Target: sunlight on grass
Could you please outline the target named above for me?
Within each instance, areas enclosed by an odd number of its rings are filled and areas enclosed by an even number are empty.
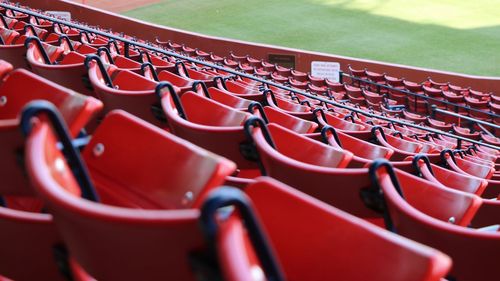
[[[404,1],[398,0],[355,0],[351,1],[339,0],[313,0],[313,2],[334,7],[339,6],[345,9],[355,9],[365,11],[371,14],[389,17],[421,24],[432,24],[461,29],[467,29],[500,25],[500,1],[484,0],[443,0],[439,1],[427,0],[408,0]]]
[[[162,2],[127,12],[125,15],[164,25],[205,34],[253,42],[262,43],[374,60],[472,74],[500,77],[500,1],[477,0],[473,1],[453,0],[280,0],[271,1],[263,0],[242,1],[237,0],[163,0]]]

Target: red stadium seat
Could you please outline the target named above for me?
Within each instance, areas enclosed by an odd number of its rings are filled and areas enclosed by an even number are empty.
[[[433,80],[429,77],[427,80],[422,83],[423,84],[429,87],[432,87],[438,89],[444,90],[448,90],[448,84],[450,83],[442,82],[437,82]]]
[[[394,153],[390,160],[397,161],[402,161],[409,157],[414,155],[418,153],[423,149],[423,145],[415,142],[409,141],[392,136],[388,134],[385,134],[381,127],[372,127],[372,133],[374,138],[378,144],[394,151]]]
[[[347,95],[352,98],[363,98],[363,96],[361,88],[353,86],[346,84],[344,84],[344,87]]]
[[[213,78],[215,78],[215,76],[213,75],[209,75],[205,73],[198,71],[195,69],[188,67],[186,67],[183,62],[179,62],[175,63],[176,71],[181,77],[191,80],[195,80],[204,82],[207,86],[207,87],[211,87],[214,86]]]
[[[198,81],[193,83],[193,90],[199,94],[203,95],[223,104],[237,109],[244,110],[248,109],[248,108],[253,101],[246,99],[233,95],[228,92],[215,87],[207,88],[206,84],[202,81]]]
[[[69,41],[59,41],[67,43],[58,47],[54,46],[38,41],[40,40],[34,37],[28,39],[27,44],[26,58],[32,70],[32,71],[45,78],[83,94],[90,95],[94,95],[93,91],[85,83],[83,78],[87,76],[87,71],[84,65],[85,56],[74,49],[74,42]],[[47,62],[46,58],[50,58]]]
[[[320,109],[317,109],[313,112],[317,121],[320,125],[322,127],[329,125],[340,131],[363,140],[368,140],[373,136],[369,129],[367,125],[363,125],[347,121],[343,119],[337,117],[331,114]]]
[[[500,146],[500,138],[495,137],[487,134],[481,133],[480,135],[482,140],[487,143],[490,144],[498,146]]]
[[[492,176],[495,170],[492,166],[484,165],[473,162],[463,159],[454,156],[452,150],[444,150],[441,154],[443,165],[454,171],[461,173],[467,174],[484,179],[490,179]]]
[[[491,93],[485,93],[480,91],[472,90],[474,89],[469,89],[469,92],[470,96],[479,100],[485,100],[490,98]]]
[[[403,110],[403,115],[405,119],[412,121],[416,123],[426,122],[426,117],[420,115],[415,113],[409,112],[405,110]]]
[[[460,136],[471,139],[475,140],[479,140],[480,139],[480,135],[479,132],[477,132],[471,133],[469,129],[460,127],[454,125],[453,128],[454,133],[455,133]]]
[[[122,70],[118,69],[112,65],[105,66],[97,56],[87,56],[85,62],[88,72],[89,79],[96,95],[104,104],[104,113],[110,112],[111,110],[118,109],[124,110],[158,126],[165,126],[161,114],[156,113],[154,115],[151,111],[158,107],[158,99],[155,93],[155,89],[158,83],[128,70]]]
[[[369,180],[367,176],[367,169],[342,169],[336,167],[345,167],[353,155],[349,152],[343,151],[297,134],[273,124],[267,126],[258,119],[254,118],[248,120],[246,126],[247,133],[251,138],[257,150],[258,155],[266,174],[307,194],[345,211],[376,223],[380,223],[380,217],[370,210],[366,208],[359,196],[359,191],[369,186]],[[266,136],[266,128],[271,132]]]
[[[148,52],[143,52],[142,59],[143,62],[148,62],[152,64],[155,68],[157,72],[162,72],[160,71],[166,70],[171,72],[175,71],[175,64],[169,61],[168,59],[162,58],[156,55],[151,54]]]
[[[465,101],[467,105],[468,106],[474,109],[484,111],[485,113],[480,112],[474,110],[470,110],[469,113],[471,117],[484,120],[490,118],[486,113],[486,112],[490,112],[489,111],[488,101],[484,100],[480,100],[472,97],[464,96]]]
[[[235,168],[234,164],[229,161],[203,151],[182,140],[176,138],[147,123],[122,112],[108,114],[104,122],[100,124],[82,155],[90,171],[102,201],[113,205],[131,207],[139,207],[143,209],[182,208],[199,205],[206,192],[222,183],[225,176],[232,173]],[[127,161],[118,161],[126,150],[129,158],[142,162],[141,169],[151,171],[160,168],[164,172],[153,172],[146,177],[139,173],[133,173],[137,166]],[[184,200],[185,193],[189,191],[192,196],[191,200]],[[186,174],[196,170],[197,177],[191,177]],[[100,155],[96,152],[99,147],[106,151]],[[131,136],[124,142],[125,136]]]
[[[0,225],[2,229],[0,236],[2,247],[0,254],[0,274],[14,280],[65,280],[54,260],[54,255],[60,253],[60,246],[62,242],[52,222],[52,216],[48,214],[35,213],[12,209],[10,208],[31,209],[39,209],[40,205],[37,201],[23,196],[34,195],[31,186],[27,181],[24,169],[19,163],[23,146],[23,142],[18,125],[21,109],[32,100],[43,99],[50,101],[58,107],[68,124],[72,135],[76,136],[94,114],[102,108],[102,103],[92,98],[82,96],[19,68],[8,75],[0,86],[0,95],[4,100],[1,117],[2,137],[2,148],[0,152],[2,185],[0,183],[0,195],[15,195],[15,197],[7,196],[5,197],[8,208],[0,207]],[[6,68],[6,63],[1,61],[2,69]]]
[[[278,109],[269,106],[263,107],[261,105],[254,102],[249,108],[250,113],[260,117],[268,123],[275,123],[291,130],[297,133],[302,134],[306,134],[313,133],[318,127],[317,123],[305,120],[286,113]]]
[[[275,65],[276,72],[280,75],[284,77],[288,77],[287,78],[292,75],[291,73],[291,69],[284,67],[283,67],[279,65]]]
[[[460,86],[451,84],[452,83],[448,83],[448,90],[458,95],[463,95],[468,93],[468,88],[464,88]]]
[[[495,260],[500,256],[499,246],[500,234],[486,230],[468,229],[467,227],[480,207],[482,202],[480,198],[474,195],[449,189],[444,189],[428,181],[398,170],[393,170],[388,162],[377,162],[371,166],[370,173],[374,183],[380,189],[373,191],[382,195],[387,228],[413,240],[420,242],[440,250],[449,255],[453,260],[453,267],[450,275],[450,279],[469,281],[476,280],[488,280],[495,279],[497,275],[496,264]],[[497,221],[498,216],[492,220]]]
[[[288,82],[288,78],[280,75],[278,73],[274,72],[275,73],[271,73],[271,79],[277,82],[282,83]]]
[[[234,164],[194,146],[123,112],[116,112],[109,115],[101,125],[102,131],[96,131],[95,142],[88,145],[90,155],[83,158],[91,157],[94,163],[89,165],[89,171],[113,173],[113,171],[100,170],[96,165],[109,166],[107,161],[113,161],[115,176],[109,175],[106,181],[96,181],[96,186],[101,193],[101,184],[122,186],[119,193],[111,193],[101,197],[102,204],[78,198],[92,183],[85,179],[84,167],[75,154],[69,153],[72,167],[64,161],[64,156],[56,147],[56,138],[63,139],[64,146],[69,144],[58,129],[58,137],[45,122],[38,122],[31,128],[24,128],[28,134],[27,151],[27,168],[35,186],[55,217],[58,228],[71,254],[82,268],[93,277],[103,280],[156,280],[160,279],[195,280],[196,273],[191,266],[196,265],[196,253],[205,249],[205,241],[199,227],[200,205],[207,191],[206,187],[199,190],[195,186],[202,183],[199,177],[186,177],[184,173],[200,172],[207,173],[202,177],[212,185],[220,183],[224,175],[234,170]],[[248,261],[248,255],[254,255],[245,238],[241,223],[235,222],[235,214],[218,233],[213,228],[214,224],[226,224],[214,221],[215,212],[218,208],[233,205],[241,211],[246,223],[250,220],[251,208],[240,195],[232,196],[226,194],[220,198],[214,195],[208,195],[207,203],[203,205],[201,217],[206,233],[214,245],[215,250],[218,245],[246,251],[231,251],[232,264],[222,262],[224,266],[241,265]],[[149,171],[160,170],[149,174],[150,179],[126,171],[137,167],[138,155],[142,158]],[[258,223],[254,220],[248,229],[260,236],[260,246],[268,246],[260,232]],[[150,210],[150,206],[141,195],[155,198],[160,204]],[[137,161],[119,161],[126,148]],[[122,147],[116,147],[107,142],[102,151],[94,147],[107,139]],[[137,142],[133,146],[123,142],[124,134],[129,135],[130,141]],[[126,181],[134,177],[143,183]],[[159,161],[147,157],[145,151]],[[189,196],[185,196],[188,191],[194,192]],[[141,209],[129,208],[130,204]],[[237,275],[234,280],[240,280],[241,276]],[[130,178],[121,181],[124,175]],[[59,173],[51,173],[54,168]],[[256,240],[252,234],[249,239]],[[142,146],[144,150],[135,150]],[[122,184],[134,184],[127,187]],[[232,270],[243,270],[238,267]],[[179,259],[183,255],[187,259]]]
[[[440,167],[440,166],[430,163],[428,159],[425,155],[419,154],[413,158],[413,164],[417,173],[424,178],[434,183],[447,187],[474,194],[481,196],[488,184],[486,180],[470,176]]]
[[[422,114],[426,114],[428,110],[427,107],[427,103],[426,99],[422,98],[412,95],[408,95],[408,109],[413,112],[416,113]],[[417,83],[406,80],[403,80],[404,87],[409,91],[416,94],[420,94],[420,95],[424,94],[423,90],[422,85]]]
[[[425,94],[430,97],[436,99],[438,101],[430,99],[428,101],[429,105],[435,105],[439,108],[442,109],[446,109],[446,105],[445,103],[439,101],[444,101],[443,92],[441,89],[437,89],[432,87],[428,87],[424,85],[422,87]]]
[[[254,177],[259,174],[257,164],[253,161],[248,160],[241,152],[244,148],[246,139],[243,130],[243,124],[245,120],[251,117],[251,114],[234,109],[217,102],[191,92],[187,92],[179,98],[172,87],[167,84],[162,83],[158,85],[156,92],[161,96],[161,103],[171,130],[174,134],[206,149],[232,160],[237,164],[239,171],[238,175],[242,177]],[[205,110],[198,110],[203,107]]]
[[[353,77],[358,79],[351,79],[351,84],[356,86],[358,87],[363,86],[367,83],[365,83],[359,80],[367,80],[367,76],[365,70],[367,69],[356,69],[348,65],[348,68],[349,74]]]
[[[0,227],[2,227],[0,234],[0,239],[2,246],[2,250],[0,254],[0,280],[68,280],[59,271],[59,269],[54,259],[54,254],[58,254],[62,242],[52,221],[52,216],[48,214],[34,213],[15,210],[3,207],[0,207]]]
[[[62,115],[68,124],[70,132],[73,136],[77,136],[87,124],[102,108],[102,103],[93,98],[80,95],[29,72],[22,69],[11,71],[0,86],[0,95],[3,102],[0,116],[1,124],[1,143],[0,156],[1,162],[0,177],[3,179],[0,185],[0,195],[12,194],[23,195],[32,195],[33,193],[26,178],[22,166],[14,163],[20,163],[22,155],[23,141],[19,129],[19,116],[22,108],[28,103],[34,100],[46,100],[52,103],[60,110]],[[5,65],[5,61],[0,61],[0,64]]]
[[[232,93],[236,96],[243,98],[260,102],[263,102],[264,100],[262,93],[254,89],[250,89],[243,86],[230,80],[224,81],[224,79],[220,77],[215,77],[214,81],[216,85],[219,89],[227,91],[230,93]]]
[[[391,280],[433,280],[438,281],[448,272],[451,262],[449,258],[438,252],[400,237],[392,235],[353,216],[323,203],[301,192],[268,178],[261,178],[257,183],[247,187],[246,192],[252,200],[272,243],[275,247],[277,256],[281,262],[284,273],[288,280],[366,280],[367,276],[372,280],[386,281]],[[378,255],[383,255],[382,260]]]
[[[384,77],[386,84],[395,89],[388,89],[388,95],[390,99],[394,100],[400,105],[405,105],[407,104],[408,96],[404,93],[401,92],[401,90],[405,90],[403,79],[390,76],[386,75],[384,75]]]
[[[358,168],[365,167],[369,163],[376,159],[381,158],[390,159],[394,151],[388,148],[378,146],[351,136],[340,131],[336,131],[333,127],[328,126],[324,126],[321,133],[322,139],[324,142],[332,146],[340,149],[344,149],[354,154],[354,155],[348,166],[352,168]]]
[[[453,126],[452,124],[448,124],[444,122],[430,118],[427,118],[427,122],[431,127],[445,132],[449,132],[453,130]]]
[[[303,72],[292,69],[291,72],[291,74],[293,78],[294,79],[301,82],[305,82],[308,81],[308,74]]]
[[[28,68],[28,66],[24,56],[25,56],[26,50],[24,43],[27,37],[36,36],[37,32],[37,29],[33,27],[28,25],[29,26],[24,26],[24,30],[17,31],[4,28],[0,26],[0,36],[4,43],[0,45],[0,58],[8,61],[16,68]]]
[[[291,101],[275,96],[272,91],[266,90],[263,94],[265,97],[266,104],[293,116],[295,116],[307,120],[313,120],[313,114],[310,106],[304,105],[299,103],[295,103]]]
[[[323,87],[327,85],[324,78],[315,77],[309,74],[308,77],[308,79],[311,83],[313,85],[316,87]]]

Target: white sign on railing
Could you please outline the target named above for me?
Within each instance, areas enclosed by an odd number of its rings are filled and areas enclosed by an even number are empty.
[[[46,13],[49,15],[53,16],[60,19],[67,21],[71,21],[71,14],[70,12],[62,11],[47,11]]]
[[[326,78],[333,82],[339,82],[340,80],[340,63],[336,62],[318,61],[312,61],[311,64],[311,75],[317,77],[322,78]]]

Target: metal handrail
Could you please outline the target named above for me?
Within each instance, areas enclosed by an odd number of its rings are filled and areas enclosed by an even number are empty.
[[[477,119],[466,116],[461,115],[454,112],[452,112],[440,109],[437,106],[433,105],[432,104],[431,109],[432,111],[460,118],[465,119],[470,121],[488,126],[496,129],[500,129],[500,126],[492,123]]]
[[[89,32],[106,37],[110,39],[118,40],[124,43],[143,48],[152,51],[205,66],[259,82],[265,84],[269,85],[313,99],[341,108],[365,115],[365,116],[382,120],[426,131],[432,133],[444,135],[455,139],[495,149],[500,150],[500,147],[486,143],[481,142],[432,128],[426,127],[396,119],[374,114],[364,110],[337,102],[333,100],[328,99],[294,88],[262,78],[226,67],[186,56],[147,44],[131,40],[111,33],[87,26],[52,17],[36,12],[15,6],[9,5],[4,3],[0,3],[0,7],[2,7],[50,21],[54,23],[61,24],[87,32]]]
[[[500,118],[500,115],[490,112],[485,111],[467,106],[462,105],[428,96],[416,93],[406,90],[400,89],[390,86],[374,82],[370,80],[363,79],[352,75],[341,72],[341,75],[353,80],[376,86],[380,88],[384,88],[392,91],[396,91],[407,95],[411,95],[422,99],[435,101],[444,104],[449,105],[456,108],[456,109],[461,108],[465,109],[465,110],[478,112],[489,116],[493,118]]]

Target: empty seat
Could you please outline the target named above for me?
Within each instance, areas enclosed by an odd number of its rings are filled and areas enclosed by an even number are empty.
[[[453,125],[452,124],[448,124],[444,122],[430,118],[427,118],[427,122],[431,127],[445,132],[449,132],[452,131],[453,127]]]
[[[92,183],[82,178],[83,164],[72,158],[70,167],[56,145],[56,137],[46,122],[40,122],[28,129],[27,156],[28,171],[36,187],[51,213],[56,217],[57,226],[72,256],[87,273],[100,280],[156,280],[160,279],[195,280],[192,266],[196,265],[195,259],[198,252],[208,249],[199,225],[200,212],[199,207],[208,190],[204,186],[207,180],[212,187],[220,183],[223,178],[235,168],[234,164],[173,136],[122,111],[111,113],[104,121],[89,146],[89,155],[83,155],[86,161],[94,161],[88,169],[97,173],[107,173],[106,181],[96,180],[97,191],[101,192],[102,184],[120,186],[115,192],[101,197],[102,204],[79,198]],[[243,250],[245,238],[229,241],[224,239],[235,238],[234,231],[243,235],[242,224],[229,220],[229,225],[221,227],[222,234],[215,236],[216,243]],[[149,211],[150,206],[142,204],[145,198],[140,195],[164,202],[159,206]],[[231,258],[240,260],[239,265],[248,260],[247,254],[237,250]],[[150,171],[147,177],[129,171],[137,169],[137,164]],[[125,149],[134,155],[128,155],[133,161],[121,161]],[[102,170],[95,165],[110,166],[106,163],[113,163],[113,170]],[[128,135],[133,144],[123,142],[124,134]],[[213,211],[214,207],[209,205],[201,212]],[[102,142],[106,143],[102,150],[94,148]],[[191,174],[196,171],[197,177],[186,176],[185,172]],[[212,203],[217,207],[222,201],[216,200]],[[227,205],[235,204],[234,196]],[[203,214],[205,219],[216,214]],[[237,209],[245,203],[236,203]],[[207,233],[214,235],[212,228]],[[137,204],[136,208],[126,207]],[[52,173],[53,168],[59,172]],[[120,145],[116,148],[112,143]]]
[[[147,121],[158,126],[165,126],[161,113],[158,113],[159,107],[158,105],[159,101],[155,93],[155,89],[158,83],[128,70],[122,70],[118,69],[112,65],[104,65],[98,56],[88,56],[85,63],[88,70],[89,79],[96,95],[104,104],[104,114],[115,109],[122,109]]]
[[[220,77],[216,77],[214,81],[217,87],[222,90],[225,90],[233,94],[242,98],[243,98],[260,102],[263,102],[264,100],[262,93],[254,89],[250,89],[243,86],[233,81],[224,81],[224,79]]]
[[[36,32],[29,28],[25,28],[25,32],[12,30],[6,28],[0,27],[0,35],[4,43],[0,45],[0,58],[8,61],[16,68],[29,68],[24,57],[26,50],[24,43],[27,37],[34,36]]]
[[[161,97],[162,107],[165,113],[171,131],[176,135],[194,143],[204,148],[234,161],[240,170],[240,174],[246,170],[254,170],[258,175],[257,164],[245,158],[242,154],[240,150],[245,148],[245,138],[243,130],[243,124],[245,120],[251,117],[251,114],[234,109],[222,104],[191,92],[187,92],[180,97],[177,97],[175,91],[166,84],[160,84],[157,88],[157,92]]]
[[[387,134],[385,134],[382,128],[377,126],[372,128],[372,132],[374,139],[376,143],[382,146],[390,149],[394,151],[394,153],[390,160],[397,161],[402,161],[418,153],[423,149],[423,145],[418,143],[406,140]]]
[[[448,271],[451,263],[450,259],[441,253],[429,248],[389,233],[349,214],[321,202],[303,193],[269,178],[260,178],[257,183],[247,187],[246,192],[250,197],[275,249],[287,280],[366,280],[367,276],[372,280],[432,280],[439,281]],[[385,258],[379,258],[381,254]]]
[[[459,157],[455,157],[452,151],[448,150],[444,150],[441,154],[442,160],[443,165],[448,168],[457,172],[462,173],[468,174],[473,176],[485,179],[490,179],[492,176],[495,170],[492,166],[488,165],[484,165],[473,162],[463,159]]]
[[[54,46],[41,42],[36,38],[30,38],[26,54],[26,58],[33,72],[34,72],[45,78],[76,91],[88,95],[95,95],[83,79],[87,76],[87,71],[84,65],[85,56],[74,49],[74,42],[69,41],[62,41],[60,46]]]
[[[324,111],[320,109],[316,109],[314,112],[315,117],[317,121],[321,127],[328,125],[332,126],[337,130],[339,130],[350,135],[358,138],[364,140],[369,140],[372,136],[372,135],[367,125],[358,124],[356,123],[347,121],[343,119],[339,118],[328,112],[324,112]]]
[[[348,70],[350,75],[352,76],[351,80],[351,84],[357,86],[357,87],[364,86],[366,83],[362,80],[367,80],[367,76],[365,70],[367,69],[356,69],[348,65]]]
[[[270,176],[324,202],[355,215],[369,220],[375,223],[381,223],[380,216],[365,207],[360,197],[360,190],[369,186],[369,180],[367,176],[367,169],[343,169],[337,167],[344,167],[348,164],[352,154],[299,135],[277,125],[271,124],[267,126],[257,119],[249,119],[246,126],[249,135],[254,144],[266,175]],[[266,128],[269,128],[269,135],[266,136]]]
[[[313,120],[313,114],[310,106],[304,104],[296,103],[292,102],[291,100],[287,100],[283,98],[280,98],[274,95],[272,91],[266,90],[263,94],[265,98],[266,104],[277,109],[294,116],[307,120]]]
[[[495,279],[497,275],[496,265],[495,261],[500,254],[499,242],[500,236],[497,231],[470,229],[466,227],[477,213],[481,205],[481,199],[474,195],[450,189],[444,189],[432,183],[404,172],[392,169],[387,162],[378,162],[371,167],[370,172],[375,185],[379,187],[383,197],[386,213],[386,226],[399,234],[438,249],[449,255],[453,260],[453,267],[449,277],[458,280],[488,280]],[[493,221],[498,224],[498,216],[493,216]]]
[[[301,134],[307,134],[312,133],[318,128],[318,124],[314,122],[305,120],[294,116],[284,112],[278,109],[268,106],[263,107],[259,105],[254,104],[249,107],[249,111],[255,115],[260,117],[269,122],[278,124],[295,132]]]
[[[479,140],[480,138],[480,133],[478,132],[471,132],[470,129],[460,127],[453,125],[453,132],[462,137],[463,137],[475,140]]]
[[[102,103],[94,98],[83,96],[29,72],[23,69],[19,69],[11,72],[0,86],[0,93],[2,104],[0,113],[1,125],[1,142],[0,157],[1,161],[0,177],[3,178],[0,190],[0,194],[4,195],[9,194],[26,195],[33,194],[29,184],[24,174],[22,165],[23,145],[23,140],[20,134],[19,125],[19,119],[22,108],[28,103],[34,100],[46,100],[54,104],[61,112],[69,127],[70,131],[73,136],[77,136],[87,124],[102,108]],[[3,60],[0,64],[6,64]]]
[[[246,99],[236,96],[232,95],[228,92],[215,87],[208,87],[202,81],[193,83],[193,90],[199,94],[206,96],[214,100],[231,107],[242,110],[246,110],[253,101]]]
[[[333,127],[327,126],[322,128],[321,136],[323,141],[331,146],[346,150],[354,154],[353,158],[350,162],[348,167],[357,168],[365,167],[369,163],[376,159],[381,158],[390,159],[394,151],[388,148],[378,146],[351,136],[340,131],[336,131]]]
[[[426,122],[426,117],[420,115],[415,113],[409,112],[405,110],[403,110],[403,115],[405,119],[412,121],[416,123]]]
[[[429,181],[451,188],[481,196],[488,184],[486,180],[449,170],[429,162],[425,155],[420,154],[415,157],[413,161],[413,164],[418,174]]]

